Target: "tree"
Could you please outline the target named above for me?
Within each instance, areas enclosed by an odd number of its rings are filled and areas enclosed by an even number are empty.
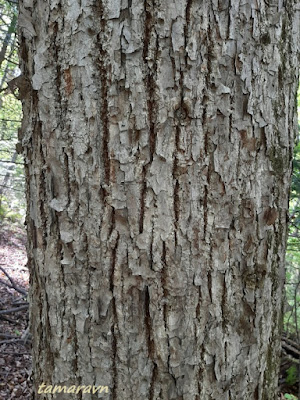
[[[24,91],[22,141],[27,181],[27,217],[29,266],[31,273],[31,325],[33,340],[35,398],[53,399],[52,393],[36,394],[40,385],[108,385],[111,394],[86,395],[88,399],[103,397],[114,399],[275,399],[280,345],[288,201],[296,117],[297,64],[299,35],[298,2],[244,2],[160,1],[50,2],[21,0],[19,19],[23,82],[31,90]]]
[[[21,73],[18,67],[16,23],[17,25],[17,5],[14,3],[0,0],[0,18],[1,22],[0,35],[0,40],[1,44],[0,49],[0,223],[5,218],[15,221],[24,216],[23,210],[25,210],[24,187],[24,179],[22,158],[16,153],[17,131],[20,126],[22,109],[21,104],[10,90],[10,81]]]

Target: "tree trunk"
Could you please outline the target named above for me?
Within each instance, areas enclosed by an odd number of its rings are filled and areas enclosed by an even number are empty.
[[[9,26],[6,26],[7,30],[4,38],[2,42],[2,46],[0,52],[0,69],[2,65],[2,64],[5,59],[5,57],[7,50],[8,47],[11,43],[11,36],[15,33],[17,21],[17,16],[15,13],[12,17],[11,21]],[[2,14],[1,16],[1,20],[3,21]],[[2,90],[2,86],[1,84],[1,88]],[[7,16],[3,16],[6,17],[7,19]]]
[[[209,400],[276,399],[288,202],[294,136],[296,127],[297,47],[299,36],[298,1],[183,1],[151,0],[62,1],[22,0],[20,7],[20,37],[23,75],[32,83],[32,89],[24,101],[23,144],[27,177],[29,260],[31,276],[31,326],[33,337],[35,399],[55,399],[54,393],[37,393],[39,385],[108,385],[109,393],[72,395],[74,399],[88,399]],[[70,394],[59,394],[59,399],[70,399]]]

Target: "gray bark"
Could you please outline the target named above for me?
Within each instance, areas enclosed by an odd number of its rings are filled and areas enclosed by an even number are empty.
[[[296,117],[295,97],[298,79],[299,1],[219,1],[113,0],[98,1],[22,0],[20,35],[23,73],[33,87],[24,101],[23,144],[27,177],[29,260],[31,275],[31,325],[33,341],[35,399],[54,399],[54,394],[36,394],[38,385],[108,385],[110,394],[87,395],[82,398],[207,400],[276,399],[288,201]],[[60,400],[71,396],[60,394]]]

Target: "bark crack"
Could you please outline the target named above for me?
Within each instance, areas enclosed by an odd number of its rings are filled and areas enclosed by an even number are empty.
[[[163,316],[166,335],[167,336],[168,336],[167,329],[167,303],[168,291],[166,285],[167,287],[167,276],[166,265],[167,267],[166,258],[166,244],[164,240],[162,243],[162,254],[161,259],[163,267],[162,266],[161,273],[161,284],[163,292]]]
[[[206,238],[207,228],[208,210],[208,190],[207,185],[205,185],[204,190],[203,207],[203,216],[204,224],[203,228],[204,236],[204,242]]]
[[[180,206],[179,189],[179,183],[178,179],[179,177],[178,160],[175,152],[174,157],[173,168],[172,172],[174,181],[175,181],[173,196],[173,200],[174,218],[175,231],[179,230],[178,229],[179,210]],[[176,132],[178,128],[179,129],[180,128],[176,127]],[[177,139],[177,134],[176,137]]]
[[[113,360],[112,369],[112,378],[113,386],[111,390],[112,396],[112,400],[117,400],[117,379],[118,375],[117,370],[117,347],[116,328],[118,321],[117,317],[116,300],[114,294],[114,280],[116,263],[117,253],[117,249],[119,241],[119,233],[115,244],[112,250],[112,261],[111,265],[110,284],[110,290],[113,295],[112,300],[112,309],[113,317],[111,329],[112,335],[112,356]],[[111,228],[111,232],[115,229],[115,213],[113,208],[112,215]]]
[[[73,363],[74,375],[74,377],[79,376],[79,382],[77,383],[81,384],[82,382],[82,380],[80,378],[80,374],[78,374],[79,363],[78,362],[78,350],[79,348],[77,335],[76,328],[76,320],[74,315],[73,318],[72,325],[73,331],[73,335],[74,351],[74,355],[75,355]],[[79,394],[79,399],[82,399],[82,393],[81,391],[77,394]]]
[[[98,61],[99,75],[100,80],[101,102],[102,102],[101,107],[100,114],[102,125],[103,132],[102,133],[102,159],[104,170],[104,181],[107,186],[110,181],[110,169],[111,171],[109,152],[109,129],[108,106],[108,89],[109,85],[108,80],[108,69],[106,63],[108,56],[107,51],[103,47],[103,36],[105,32],[106,24],[106,20],[104,16],[104,10],[102,2],[99,2],[95,8],[99,18],[101,30],[97,35],[97,45],[99,53]]]
[[[147,167],[143,166],[142,175],[142,181],[141,186],[142,186],[141,190],[140,201],[140,209],[139,228],[139,233],[142,233],[143,231],[144,218],[145,208],[145,204],[147,188],[146,175],[146,168]]]
[[[149,255],[150,259],[150,269],[153,270],[153,244],[154,236],[153,238],[154,227],[154,223],[152,218],[151,234],[150,243]]]
[[[155,382],[157,378],[157,365],[154,359],[155,353],[155,348],[152,331],[152,321],[150,313],[150,297],[149,290],[148,286],[146,286],[145,291],[145,329],[146,337],[148,349],[148,355],[153,364],[152,374],[151,379],[149,391],[149,399],[152,400],[154,399],[154,389]]]
[[[145,21],[144,40],[143,55],[144,62],[147,68],[146,79],[147,101],[148,113],[149,135],[149,152],[150,162],[152,162],[156,147],[156,134],[155,127],[156,115],[155,92],[156,85],[154,75],[156,71],[156,67],[158,47],[158,43],[156,41],[156,48],[152,60],[154,67],[150,66],[148,61],[149,47],[151,43],[151,33],[154,27],[154,18],[153,14],[155,5],[155,1],[154,0],[151,8],[149,1],[145,0],[144,4],[145,12],[146,16]]]

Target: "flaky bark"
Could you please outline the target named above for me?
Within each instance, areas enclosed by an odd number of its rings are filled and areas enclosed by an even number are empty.
[[[67,385],[108,385],[111,393],[98,396],[113,399],[199,399],[275,399],[277,379],[289,185],[296,119],[295,96],[297,84],[298,1],[215,1],[117,0],[95,1],[23,0],[20,7],[21,17],[20,37],[23,72],[32,84],[32,91],[24,101],[23,144],[27,174],[29,258],[31,274],[31,325],[33,334],[34,380],[36,389],[40,383]],[[34,394],[37,399],[53,399],[51,394]],[[97,395],[84,395],[83,399],[95,399]]]

